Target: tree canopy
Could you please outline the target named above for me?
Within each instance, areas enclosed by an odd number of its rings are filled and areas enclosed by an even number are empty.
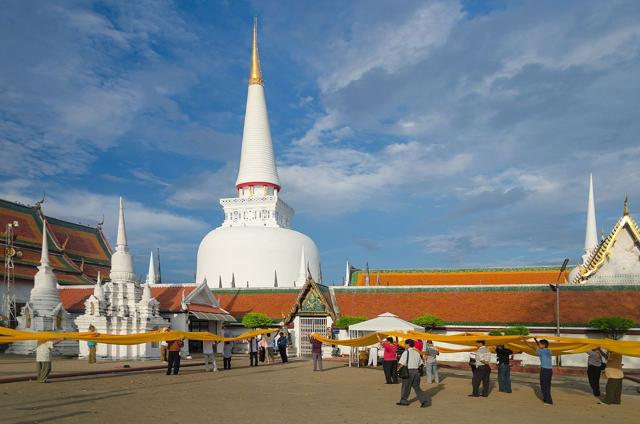
[[[343,329],[348,329],[349,326],[352,325],[368,320],[367,319],[366,317],[358,316],[342,316],[336,321],[335,326],[336,328]]]
[[[414,324],[425,328],[431,330],[436,327],[442,326],[446,323],[442,319],[432,314],[427,314],[422,315],[416,318],[413,322]]]
[[[491,330],[488,334],[492,336],[519,335],[529,335],[529,329],[524,326],[513,326],[500,329]]]
[[[607,334],[609,338],[618,339],[631,328],[635,325],[633,320],[618,316],[604,316],[602,317],[598,317],[593,319],[588,323],[589,327],[598,329]]]
[[[272,325],[273,321],[270,317],[263,313],[255,312],[249,312],[243,317],[242,322],[243,325],[248,328],[252,328],[267,327]]]

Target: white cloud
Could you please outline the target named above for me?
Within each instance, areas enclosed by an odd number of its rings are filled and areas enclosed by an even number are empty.
[[[369,71],[378,68],[392,73],[401,68],[415,64],[428,56],[432,49],[445,43],[455,25],[464,15],[457,4],[453,2],[430,2],[423,5],[408,15],[404,22],[355,22],[355,33],[352,39],[340,39],[332,41],[333,62],[336,66],[329,66],[330,73],[319,79],[320,88],[324,91],[339,90],[358,80]]]

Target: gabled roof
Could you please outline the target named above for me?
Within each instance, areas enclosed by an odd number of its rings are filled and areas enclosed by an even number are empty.
[[[98,271],[105,275],[109,275],[111,250],[99,226],[93,227],[72,223],[47,216],[48,236],[50,255],[54,272],[60,284],[65,285],[90,284],[96,281]],[[14,244],[22,254],[22,258],[13,258],[16,265],[16,278],[20,279],[31,280],[37,271],[39,265],[43,226],[45,217],[42,212],[41,205],[29,206],[0,199],[0,240],[4,240],[4,229],[9,222],[18,221],[19,226],[14,229],[16,237]],[[4,274],[4,269],[0,269],[0,274]],[[5,255],[2,250],[0,254]]]
[[[531,284],[546,284],[556,282],[561,268],[557,266],[524,266],[522,267],[485,268],[437,269],[410,269],[404,270],[382,269],[370,269],[370,286],[375,286],[377,274],[380,274],[380,286],[412,286],[423,285],[427,286],[454,285]],[[355,270],[351,273],[350,286],[365,286],[366,271]],[[564,281],[568,275],[568,271],[562,273],[566,277],[559,280]]]
[[[337,315],[332,296],[329,287],[316,283],[310,273],[308,273],[306,282],[300,291],[287,316],[284,321],[287,324],[291,322],[296,315],[307,314],[330,315],[335,322]]]
[[[627,207],[625,205],[625,212],[613,228],[607,237],[601,242],[587,261],[586,265],[579,267],[579,273],[573,283],[580,283],[585,281],[595,274],[606,262],[611,253],[616,241],[623,231],[627,230],[638,245],[640,242],[640,230],[636,222],[628,213]]]

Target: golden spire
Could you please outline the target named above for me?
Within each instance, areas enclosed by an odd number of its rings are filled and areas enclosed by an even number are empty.
[[[249,85],[256,84],[263,85],[264,82],[261,73],[259,59],[257,41],[257,16],[254,20],[253,32],[252,55],[251,66],[249,80]]]
[[[628,216],[629,214],[628,197],[628,195],[625,196],[624,205],[623,214],[624,216]]]

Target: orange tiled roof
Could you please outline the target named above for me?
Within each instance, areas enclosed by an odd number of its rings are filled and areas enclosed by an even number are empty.
[[[93,293],[93,288],[86,288],[67,287],[59,289],[60,298],[65,310],[69,312],[80,313],[84,313],[84,303]]]
[[[210,305],[193,304],[189,304],[187,309],[190,311],[197,312],[205,312],[217,314],[226,314],[229,313],[225,310],[221,308],[217,308]]]
[[[106,240],[99,229],[82,225],[75,224],[60,220],[55,218],[47,217],[48,223],[51,231],[54,235],[59,243],[64,244],[64,250],[67,254],[81,258],[90,259],[107,264],[109,263],[111,254],[110,248]]]
[[[153,287],[151,289],[153,297],[160,302],[160,311],[181,311],[182,309],[181,305],[183,290],[185,298],[197,287],[193,285],[186,285],[184,286],[176,285],[169,286]]]
[[[421,315],[428,313],[438,316],[448,323],[543,323],[550,324],[555,322],[555,294],[546,287],[529,287],[467,288],[436,288],[432,290],[417,288],[374,288],[362,290],[354,289],[334,289],[341,315],[373,317],[388,311],[410,321]],[[640,322],[640,290],[608,287],[592,287],[583,289],[565,286],[561,294],[561,322],[565,324],[584,324],[596,317],[606,315],[620,315]]]
[[[559,268],[545,267],[538,268],[507,268],[499,269],[443,270],[370,270],[370,286],[376,285],[378,272],[380,276],[380,286],[431,285],[476,285],[513,284],[546,284],[556,282],[559,274]],[[365,286],[365,272],[356,270],[352,276],[352,285]],[[568,271],[565,271],[560,281],[564,282],[568,276]]]
[[[53,218],[47,217],[47,224],[49,232],[50,261],[59,283],[65,285],[91,284],[96,280],[98,271],[105,275],[109,275],[111,250],[100,229],[68,222]],[[16,278],[21,279],[31,280],[37,271],[39,265],[43,223],[45,218],[40,208],[36,206],[28,206],[0,199],[0,228],[4,229],[8,222],[18,221],[19,225],[15,230],[17,237],[15,241],[16,248],[23,256],[15,259],[16,267]],[[4,256],[4,250],[0,249],[0,255]],[[0,274],[4,274],[4,269],[0,269]],[[0,231],[1,238],[5,231]]]
[[[213,294],[219,299],[220,306],[237,319],[241,319],[247,312],[258,312],[263,313],[276,320],[280,320],[287,316],[298,296],[300,289],[277,289],[227,289],[213,290]]]

